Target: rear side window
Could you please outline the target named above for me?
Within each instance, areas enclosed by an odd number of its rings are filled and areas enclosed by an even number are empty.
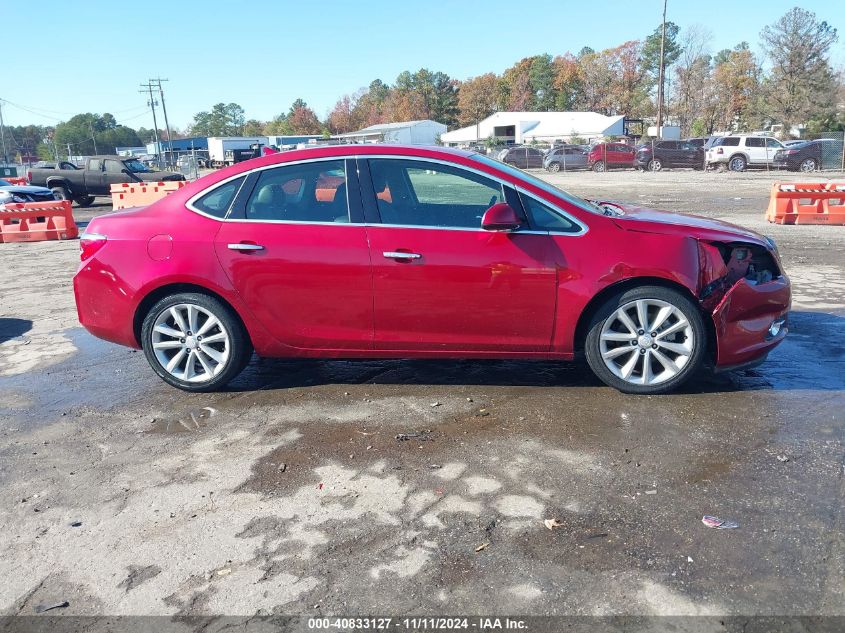
[[[554,210],[550,207],[525,194],[520,194],[520,199],[523,206],[532,219],[533,226],[540,230],[549,231],[559,233],[576,233],[582,230],[580,226]]]
[[[349,215],[345,169],[343,159],[282,166],[262,171],[245,207],[246,219],[297,222],[328,222],[349,223]]]
[[[657,147],[661,149],[671,150],[677,148],[677,143],[673,141],[662,141],[657,144]]]
[[[246,177],[241,177],[225,183],[216,187],[194,202],[193,205],[199,211],[217,218],[223,219],[226,215],[236,195],[244,181]]]
[[[765,139],[761,138],[747,137],[745,140],[745,147],[765,147]]]

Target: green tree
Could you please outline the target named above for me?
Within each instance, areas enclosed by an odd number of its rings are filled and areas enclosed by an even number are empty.
[[[196,114],[190,129],[191,136],[233,136],[243,134],[243,129],[245,122],[244,109],[236,103],[225,104],[221,102],[214,105],[210,111],[203,111]]]
[[[641,64],[649,80],[651,89],[655,88],[659,79],[660,56],[662,33],[662,26],[659,26],[649,35],[645,39],[642,46],[641,59]],[[680,28],[674,22],[666,22],[666,32],[664,50],[664,77],[668,76],[668,70],[679,57],[683,49],[678,39]]]
[[[764,89],[768,112],[774,122],[781,123],[787,132],[792,125],[829,117],[835,113],[838,83],[829,61],[830,49],[838,39],[837,30],[824,21],[819,21],[814,13],[796,6],[773,24],[765,27],[761,33],[762,46],[771,64],[771,73],[765,82]]]
[[[554,109],[556,100],[555,79],[555,71],[551,55],[547,54],[543,54],[532,57],[528,72],[528,77],[529,83],[532,93],[532,109],[540,111],[548,111]]]

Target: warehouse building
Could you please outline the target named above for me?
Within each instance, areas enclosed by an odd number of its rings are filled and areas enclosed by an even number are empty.
[[[448,146],[466,146],[493,137],[500,143],[511,144],[522,144],[534,142],[551,142],[557,140],[568,141],[576,137],[586,141],[611,136],[622,136],[627,133],[624,115],[608,116],[591,112],[497,112],[473,125],[451,131],[441,135],[441,142]]]
[[[408,145],[435,145],[439,137],[446,133],[447,125],[430,120],[411,121],[373,125],[355,132],[336,135],[331,138],[347,143],[374,143],[378,142],[407,144]]]

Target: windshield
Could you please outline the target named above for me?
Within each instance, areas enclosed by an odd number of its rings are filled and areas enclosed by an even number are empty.
[[[125,165],[132,173],[148,173],[150,170],[146,167],[139,161],[135,159],[123,161]]]
[[[591,202],[570,194],[527,172],[509,165],[479,154],[472,154],[472,159],[499,170],[514,176],[533,185],[586,211],[607,216],[607,210]]]

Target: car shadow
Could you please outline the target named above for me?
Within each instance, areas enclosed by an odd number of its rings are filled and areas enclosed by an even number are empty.
[[[229,385],[227,391],[247,391],[257,389],[278,389],[335,384],[412,385],[465,385],[592,388],[603,386],[583,361],[568,362],[509,360],[352,360],[272,359],[254,358],[245,371]],[[790,315],[790,333],[782,344],[772,352],[766,362],[756,368],[715,374],[705,370],[673,393],[700,394],[763,390],[845,390],[845,340],[837,336],[845,327],[845,318],[828,313],[801,311],[792,311]]]
[[[32,329],[33,323],[31,320],[5,317],[0,317],[0,343],[19,337]]]

